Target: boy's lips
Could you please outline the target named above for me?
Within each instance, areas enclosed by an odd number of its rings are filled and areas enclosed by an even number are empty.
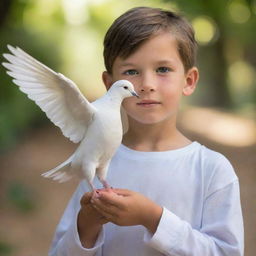
[[[153,106],[161,104],[159,101],[151,100],[141,100],[141,101],[137,103],[137,105],[146,107]]]

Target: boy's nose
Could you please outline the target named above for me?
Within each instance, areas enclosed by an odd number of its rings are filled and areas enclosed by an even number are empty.
[[[146,76],[148,77],[143,77],[141,81],[141,83],[139,89],[140,92],[151,92],[155,91],[155,89],[154,82],[152,78],[149,77],[151,76]]]
[[[152,92],[156,90],[152,88],[145,89],[147,88],[141,88],[140,91],[143,92],[148,91]]]
[[[140,90],[141,92],[145,92],[149,91],[153,92],[155,90],[153,88],[147,89],[141,88]]]

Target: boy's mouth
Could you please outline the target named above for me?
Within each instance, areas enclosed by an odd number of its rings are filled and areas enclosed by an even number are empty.
[[[162,104],[160,102],[152,100],[143,100],[139,102],[138,101],[137,105],[142,106],[152,106]]]

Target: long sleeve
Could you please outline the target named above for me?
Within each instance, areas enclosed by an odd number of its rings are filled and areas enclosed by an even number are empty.
[[[192,228],[189,223],[181,219],[170,211],[164,208],[162,216],[156,232],[153,236],[147,232],[144,237],[144,241],[150,246],[166,255],[177,256],[195,255],[214,256],[239,256],[243,255],[243,240],[244,238],[243,223],[240,201],[239,184],[237,180],[232,183],[216,191],[208,196],[205,200],[202,216],[203,216],[201,226],[199,230]]]
[[[83,182],[81,182],[76,191],[72,197],[57,227],[51,248],[49,252],[49,256],[68,256],[72,255],[81,256],[91,256],[95,255],[99,256],[101,255],[102,247],[104,239],[104,229],[100,233],[94,247],[89,249],[84,248],[81,244],[78,233],[77,228],[77,216],[80,209],[80,201],[81,197],[85,192],[83,186]]]

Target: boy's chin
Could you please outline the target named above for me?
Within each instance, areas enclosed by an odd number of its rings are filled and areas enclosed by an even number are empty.
[[[141,124],[146,125],[154,125],[159,123],[159,121],[155,120],[143,120],[141,123]]]
[[[150,126],[151,125],[155,125],[163,122],[165,120],[158,118],[145,118],[141,119],[135,120],[142,125],[146,125]]]

